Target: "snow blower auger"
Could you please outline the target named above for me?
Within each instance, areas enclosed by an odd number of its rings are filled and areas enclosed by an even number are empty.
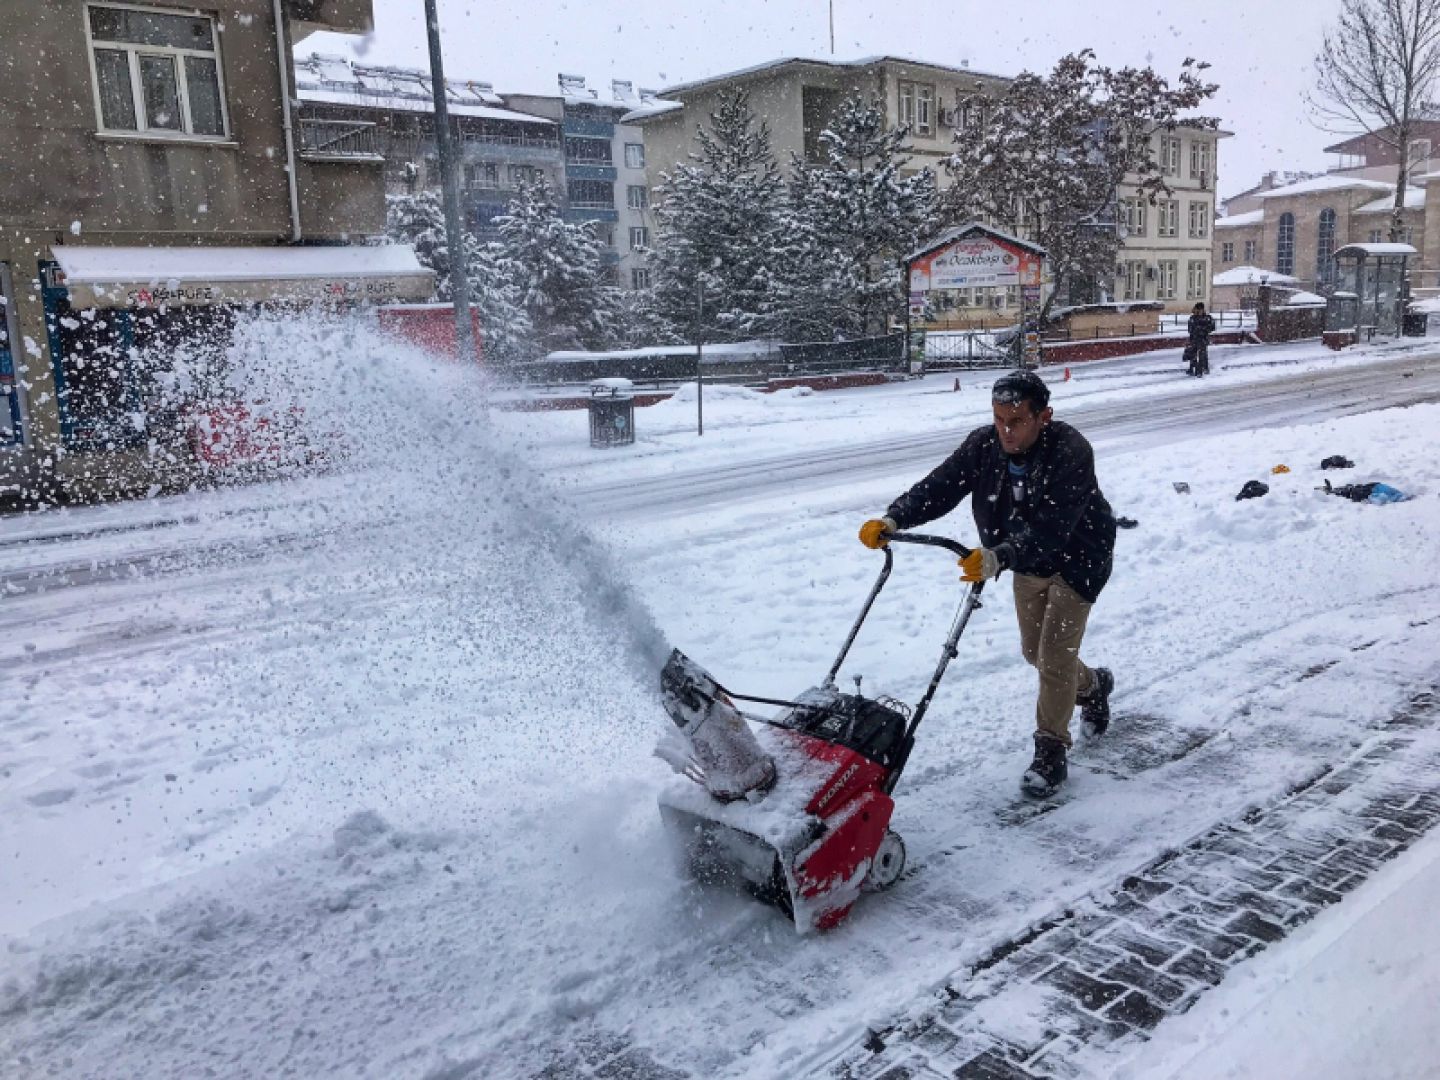
[[[832,928],[844,920],[862,891],[878,891],[893,885],[905,869],[905,846],[889,825],[894,806],[892,795],[913,747],[915,736],[980,596],[982,584],[972,584],[962,598],[928,688],[915,707],[892,699],[862,697],[858,676],[854,695],[838,691],[835,679],[891,571],[894,557],[886,546],[882,571],[823,683],[788,701],[741,694],[728,690],[676,649],[660,676],[665,707],[684,737],[681,749],[663,742],[656,752],[693,783],[671,782],[658,797],[662,817],[693,875],[706,882],[736,882],[764,901],[778,906],[802,932]],[[939,546],[963,558],[970,550],[953,540],[929,535],[894,533],[891,543]],[[735,700],[780,707],[773,718],[739,712]]]

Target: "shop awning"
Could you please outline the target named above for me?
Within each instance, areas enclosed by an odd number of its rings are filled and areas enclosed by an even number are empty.
[[[199,306],[279,301],[424,301],[433,297],[433,273],[420,265],[412,248],[406,245],[281,247],[109,247],[61,245],[52,249],[63,274],[73,308],[157,308],[163,306]]]

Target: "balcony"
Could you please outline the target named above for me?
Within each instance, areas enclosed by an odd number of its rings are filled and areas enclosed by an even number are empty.
[[[313,33],[327,31],[354,34],[370,33],[374,29],[373,0],[287,0],[285,7],[292,24],[293,40],[298,42]]]
[[[369,162],[382,162],[385,158],[379,153],[375,123],[366,121],[336,120],[301,118],[299,125],[301,157],[308,161]]]
[[[461,139],[464,144],[481,144],[516,149],[531,149],[557,152],[562,148],[559,138],[550,138],[527,136],[512,136],[462,132]]]

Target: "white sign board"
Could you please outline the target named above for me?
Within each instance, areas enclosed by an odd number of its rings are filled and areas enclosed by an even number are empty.
[[[945,290],[984,287],[1016,286],[1020,283],[1021,262],[1018,256],[986,238],[975,238],[958,242],[929,262],[929,283],[922,287],[932,290]]]

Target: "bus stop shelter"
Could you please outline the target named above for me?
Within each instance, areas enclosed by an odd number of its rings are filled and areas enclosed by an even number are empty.
[[[1395,336],[1402,332],[1404,306],[1408,296],[1407,266],[1409,259],[1417,255],[1417,249],[1405,243],[1352,243],[1337,249],[1333,256],[1336,266],[1336,288],[1329,298],[1326,314],[1326,331],[1354,331],[1357,340],[1377,334]]]

